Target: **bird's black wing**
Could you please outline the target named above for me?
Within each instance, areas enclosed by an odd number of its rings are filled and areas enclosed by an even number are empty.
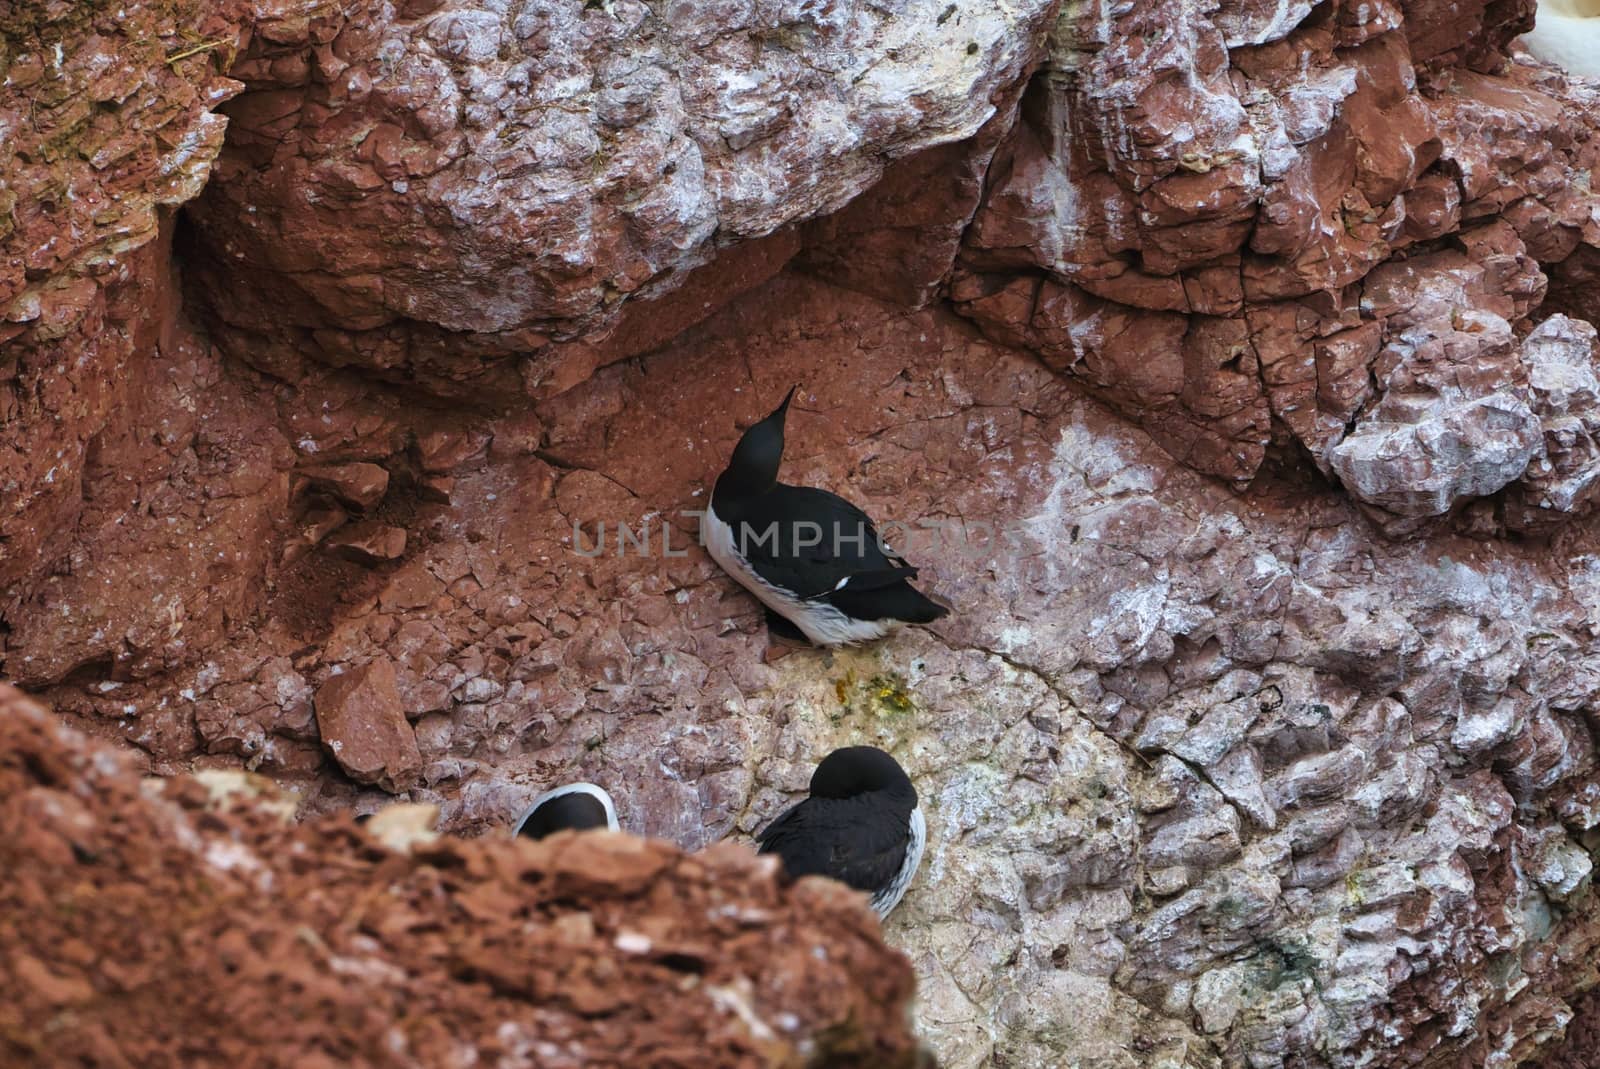
[[[834,494],[818,489],[780,484],[742,508],[735,524],[735,538],[744,538],[740,547],[753,569],[764,580],[808,600],[820,600],[845,590],[862,591],[880,589],[917,576],[917,569],[882,547],[876,526],[861,509]]]
[[[778,817],[758,835],[759,853],[778,854],[790,876],[827,875],[861,891],[875,891],[889,884],[902,868],[909,839],[909,819],[889,814],[874,800],[862,798],[839,799],[807,798]]]

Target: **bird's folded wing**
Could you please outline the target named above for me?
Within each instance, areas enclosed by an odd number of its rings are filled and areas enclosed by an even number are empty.
[[[751,566],[762,579],[807,600],[819,600],[843,590],[862,591],[879,589],[916,576],[918,570],[882,547],[875,524],[858,507],[824,490],[783,485],[762,500],[759,513],[744,518],[753,533],[740,544]],[[776,532],[772,537],[761,537],[765,532]]]
[[[916,578],[919,569],[908,565],[849,573],[827,588],[802,594],[803,600],[819,600],[847,589],[854,592],[861,592],[881,589],[899,582]]]
[[[907,822],[887,820],[865,799],[834,799],[810,798],[789,809],[759,834],[760,852],[779,854],[790,876],[828,875],[858,890],[873,891],[893,880],[903,863],[909,835]]]

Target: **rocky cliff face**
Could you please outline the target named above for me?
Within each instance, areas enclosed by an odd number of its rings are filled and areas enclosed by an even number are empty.
[[[492,828],[553,781],[580,775],[610,786],[625,826],[693,848],[749,834],[801,790],[818,755],[846,741],[892,748],[916,780],[929,816],[929,860],[887,933],[916,966],[919,1028],[948,1066],[1512,1066],[1561,1044],[1587,1058],[1575,1018],[1594,983],[1600,567],[1590,516],[1599,473],[1597,91],[1529,61],[1514,43],[1530,4],[826,4],[344,2],[56,8],[4,23],[6,178],[31,193],[9,211],[0,384],[0,670],[160,772],[236,764],[300,784],[309,810],[370,809],[394,795],[437,804],[449,830]],[[738,433],[799,381],[785,477],[829,486],[870,507],[958,612],[872,649],[766,661],[759,614],[694,544],[694,517]],[[131,148],[100,162],[102,126]]]

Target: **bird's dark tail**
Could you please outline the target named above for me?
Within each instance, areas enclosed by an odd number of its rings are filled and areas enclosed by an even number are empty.
[[[859,591],[843,590],[827,600],[850,617],[861,620],[880,620],[889,619],[918,624],[932,623],[950,613],[950,606],[927,596],[903,580],[879,589]]]

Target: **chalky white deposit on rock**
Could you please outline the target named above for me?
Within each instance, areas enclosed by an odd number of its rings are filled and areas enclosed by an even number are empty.
[[[460,332],[554,331],[561,336],[601,325],[627,296],[673,287],[722,246],[840,208],[879,179],[888,160],[972,136],[995,112],[994,98],[1016,83],[1038,58],[1045,22],[1056,1],[898,0],[894,3],[761,3],[507,0],[481,5],[451,1],[414,18],[407,5],[384,2],[357,13],[348,4],[327,23],[274,28],[234,73],[263,96],[238,116],[237,146],[199,213],[230,266],[278,273],[322,311],[327,325],[366,330],[403,317]],[[308,47],[335,32],[337,43],[307,64]]]
[[[1540,522],[1588,512],[1600,487],[1600,377],[1600,340],[1593,324],[1558,314],[1544,321],[1522,343],[1522,359],[1527,369],[1531,406],[1539,421],[1544,436],[1543,449],[1520,479],[1520,493],[1512,497],[1512,508],[1521,507],[1520,525],[1536,528]]]

